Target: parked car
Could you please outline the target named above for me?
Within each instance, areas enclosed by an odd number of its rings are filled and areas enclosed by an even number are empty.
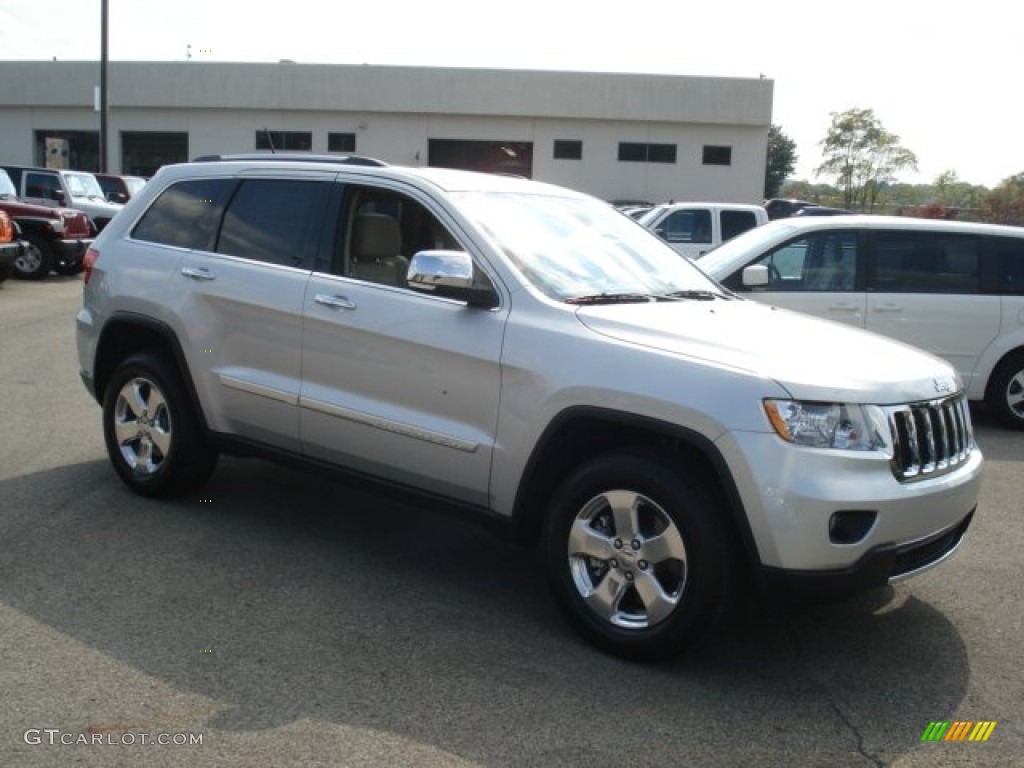
[[[993,414],[1010,428],[1024,429],[1024,274],[1024,228],[884,216],[837,216],[833,217],[779,220],[734,240],[703,260],[699,266],[727,287],[753,299],[881,333],[944,358],[957,368],[971,400],[985,401]]]
[[[798,211],[806,207],[814,206],[817,204],[806,201],[794,199],[773,198],[765,201],[764,206],[770,220],[789,217],[794,215]]]
[[[81,171],[50,169],[8,165],[3,165],[3,169],[8,173],[17,191],[18,196],[25,202],[54,207],[71,207],[83,211],[89,219],[95,232],[100,232],[124,206],[107,201],[95,177],[90,173]]]
[[[146,183],[146,178],[137,176],[95,173],[94,175],[108,201],[121,204],[126,203],[133,195],[138,193]]]
[[[88,219],[83,212],[68,208],[58,208],[29,204],[18,199],[15,188],[6,171],[0,168],[0,209],[10,215],[20,229],[23,247],[14,264],[15,276],[27,279],[39,279],[45,277],[51,270],[63,275],[77,274],[81,271],[84,254],[93,241]]]
[[[20,256],[22,246],[17,236],[19,232],[17,226],[6,212],[0,209],[0,283],[6,281],[14,271],[16,259]]]
[[[639,223],[664,239],[678,253],[690,259],[698,259],[724,242],[747,230],[768,222],[768,216],[763,206],[728,203],[679,202],[657,205],[638,219]]]
[[[192,494],[207,481],[221,453],[265,456],[342,473],[489,524],[522,543],[538,543],[555,598],[577,631],[601,648],[632,658],[661,658],[681,651],[718,623],[739,587],[742,565],[767,589],[849,592],[904,579],[944,561],[960,544],[977,506],[982,466],[960,380],[949,363],[870,333],[736,299],[647,231],[594,197],[530,180],[444,169],[360,165],[269,157],[165,166],[105,229],[87,254],[82,308],[75,319],[80,377],[102,408],[102,429],[112,467],[123,483],[144,497]]]

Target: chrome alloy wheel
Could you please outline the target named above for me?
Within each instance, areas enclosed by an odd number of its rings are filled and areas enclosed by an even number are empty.
[[[645,629],[658,624],[669,616],[682,598],[687,582],[687,551],[680,532],[664,509],[648,497],[629,490],[610,490],[597,495],[585,504],[574,519],[568,539],[568,561],[576,590],[593,612],[615,626],[627,629]]]
[[[161,470],[171,445],[172,427],[170,414],[164,395],[154,383],[146,378],[136,377],[125,382],[118,394],[114,410],[114,432],[121,455],[134,474],[152,475]]]

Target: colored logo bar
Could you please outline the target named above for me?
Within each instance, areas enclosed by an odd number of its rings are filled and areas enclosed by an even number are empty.
[[[931,721],[921,737],[921,742],[953,741],[960,742],[964,741],[979,742],[988,741],[998,721]]]

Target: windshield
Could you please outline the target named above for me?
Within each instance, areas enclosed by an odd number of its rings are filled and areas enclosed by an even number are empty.
[[[709,274],[715,275],[720,268],[729,270],[734,261],[741,260],[760,253],[788,237],[788,233],[795,229],[792,223],[785,220],[777,220],[744,232],[710,251],[699,260],[700,268]]]
[[[8,174],[4,170],[0,170],[0,197],[16,197],[17,195],[16,190]]]
[[[680,293],[718,291],[718,287],[688,261],[649,232],[601,201],[593,199],[517,193],[466,192],[455,195],[464,211],[494,240],[527,280],[551,298],[565,300],[604,295],[663,296]]]
[[[104,197],[103,193],[96,179],[91,174],[70,172],[65,172],[64,177],[72,196],[75,197]]]
[[[642,214],[637,220],[642,225],[646,227],[653,223],[664,210],[668,206],[662,205],[655,206]]]

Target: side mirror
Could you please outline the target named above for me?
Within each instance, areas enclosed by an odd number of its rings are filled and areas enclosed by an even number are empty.
[[[488,309],[498,306],[498,297],[491,284],[481,284],[474,279],[474,267],[471,256],[464,251],[446,250],[428,250],[415,253],[410,262],[407,274],[407,283],[410,288],[423,292],[467,302],[467,306]]]
[[[742,272],[742,285],[747,288],[764,287],[769,285],[770,281],[770,275],[767,265],[761,264],[756,264],[746,267]]]
[[[63,205],[66,203],[66,195],[63,190],[58,189],[50,190],[50,195],[52,199]]]
[[[122,192],[111,192],[107,197],[108,202],[120,204],[125,204],[129,198],[127,194]]]
[[[664,228],[660,227],[653,230],[655,234],[662,239],[667,241],[667,237]]]

